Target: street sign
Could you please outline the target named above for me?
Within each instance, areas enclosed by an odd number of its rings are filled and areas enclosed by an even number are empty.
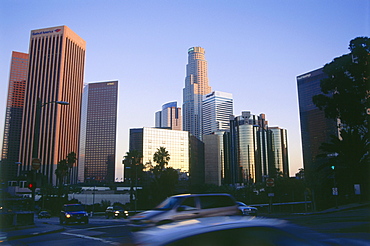
[[[41,160],[37,158],[33,158],[32,161],[32,169],[35,170],[39,170],[41,165]]]
[[[336,196],[338,195],[338,190],[335,186],[333,189],[332,187],[332,194]]]
[[[266,186],[269,187],[274,187],[275,186],[274,182],[274,178],[270,178],[266,179]]]

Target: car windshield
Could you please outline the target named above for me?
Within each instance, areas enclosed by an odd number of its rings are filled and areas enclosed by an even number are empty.
[[[247,206],[247,205],[241,202],[237,202],[238,205],[241,206]]]
[[[70,206],[65,206],[65,211],[72,212],[80,211],[84,211],[85,210],[83,205],[68,205]]]
[[[156,210],[170,210],[177,204],[180,199],[180,198],[179,198],[172,197],[168,198],[161,203],[153,209]]]

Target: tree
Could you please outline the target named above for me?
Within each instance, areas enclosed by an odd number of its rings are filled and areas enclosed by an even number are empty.
[[[142,163],[142,154],[140,151],[136,150],[132,150],[128,152],[127,151],[123,161],[123,162],[125,170],[125,177],[126,175],[126,171],[127,171],[130,183],[130,204],[132,205],[134,189],[133,191],[133,185],[134,185],[133,181],[135,178],[135,185],[137,189],[138,182],[138,178],[142,176],[143,167],[144,167]],[[135,200],[136,202],[137,198],[135,195]]]
[[[67,183],[70,184],[71,172],[72,174],[71,170],[73,166],[77,159],[76,154],[75,152],[70,152],[67,156],[67,160],[66,158],[67,163],[66,163],[68,167],[68,171],[69,170]]]
[[[339,136],[332,136],[330,143],[323,143],[320,148],[325,152],[324,157],[330,157],[324,166],[337,166],[335,173],[338,183],[346,183],[348,191],[354,182],[366,184],[367,180],[365,173],[369,172],[369,126],[367,110],[370,108],[369,101],[369,95],[370,89],[369,85],[370,65],[370,39],[366,37],[359,37],[350,41],[349,49],[351,52],[335,59],[330,63],[325,65],[323,70],[328,76],[321,81],[321,89],[323,94],[317,95],[313,97],[313,102],[317,107],[325,112],[325,116],[330,119],[338,120]]]
[[[170,156],[168,152],[165,148],[166,147],[162,147],[158,148],[156,152],[155,152],[153,157],[153,161],[157,163],[158,165],[159,170],[162,170],[167,166],[170,159]]]

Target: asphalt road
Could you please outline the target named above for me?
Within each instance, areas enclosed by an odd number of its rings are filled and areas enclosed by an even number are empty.
[[[34,236],[15,240],[7,241],[5,245],[21,245],[42,246],[47,245],[58,246],[87,245],[91,246],[98,245],[132,245],[132,235],[126,226],[127,220],[123,219],[106,219],[103,217],[92,217],[88,225],[82,224],[76,224],[62,225],[64,230],[50,234]],[[306,227],[318,232],[326,234],[333,238],[346,238],[368,240],[370,246],[370,207],[364,207],[323,214],[296,215],[288,214],[272,214],[267,216],[287,220],[294,224]],[[48,225],[59,225],[59,219],[55,217],[50,219],[34,219],[39,223],[44,223]]]
[[[57,246],[61,245],[65,246],[80,245],[87,245],[91,246],[98,245],[128,245],[132,244],[130,231],[126,228],[126,220],[122,219],[107,219],[103,218],[91,218],[89,224],[75,224],[61,225],[65,228],[63,231],[50,234],[36,236],[19,239],[5,242],[8,244],[6,245],[11,245],[50,246]],[[40,222],[47,223],[51,225],[59,225],[59,219],[55,217],[50,219],[35,219],[36,222]]]
[[[353,238],[369,240],[369,246],[370,244],[370,206],[352,209],[323,214],[297,215],[273,215],[268,215],[268,217],[274,217],[290,221],[292,223],[310,228],[311,229],[318,232],[330,235],[332,237],[349,238]]]

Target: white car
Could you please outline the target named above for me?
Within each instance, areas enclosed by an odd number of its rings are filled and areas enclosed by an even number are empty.
[[[257,216],[258,210],[257,208],[250,206],[247,205],[242,202],[239,202],[238,200],[237,204],[239,209],[242,213],[244,215],[246,215]]]
[[[189,245],[193,246],[214,245],[220,246],[271,245],[299,245],[333,245],[327,243],[328,237],[305,228],[299,227],[282,220],[248,216],[219,216],[217,217],[211,217],[186,220],[172,223],[151,228],[134,233],[134,240],[136,245],[147,246],[178,246]]]

